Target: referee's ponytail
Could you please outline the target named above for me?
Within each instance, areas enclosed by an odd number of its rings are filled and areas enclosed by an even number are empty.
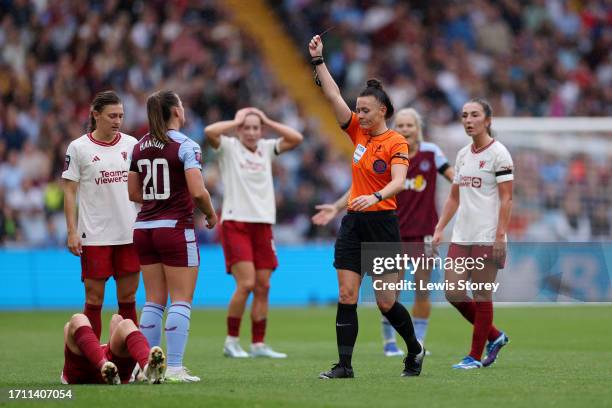
[[[383,89],[382,83],[377,79],[369,79],[367,82],[366,87],[359,95],[360,97],[367,96],[371,96],[375,97],[378,101],[386,107],[385,119],[388,119],[392,117],[394,113],[394,108],[388,95]]]
[[[167,132],[168,130],[167,123],[171,116],[171,108],[180,106],[180,101],[176,93],[169,91],[157,91],[148,97],[147,102],[147,110],[149,129],[149,134],[155,139],[165,144],[170,142]]]

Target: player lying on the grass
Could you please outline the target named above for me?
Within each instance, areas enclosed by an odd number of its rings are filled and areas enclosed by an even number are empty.
[[[64,327],[64,365],[61,376],[61,383],[66,384],[109,384],[114,385],[129,382],[133,369],[137,363],[142,369],[144,380],[155,384],[163,382],[166,365],[164,353],[160,347],[150,348],[146,339],[131,319],[124,319],[120,315],[114,314],[110,321],[109,340],[108,344],[100,344],[88,318],[83,314],[79,313],[72,316],[70,320]]]
[[[408,158],[410,162],[403,190],[396,195],[401,240],[405,243],[404,252],[415,258],[432,252],[431,241],[438,219],[435,202],[437,172],[450,182],[454,179],[454,170],[441,150],[437,145],[423,141],[423,122],[419,113],[414,108],[403,108],[395,114],[394,129],[405,138],[409,146]],[[422,290],[420,282],[430,283],[432,268],[421,267],[416,269],[414,278],[416,283],[415,300],[412,311],[416,337],[423,345],[426,336],[431,308],[428,290]],[[333,204],[323,204],[316,207],[319,211],[311,218],[315,225],[326,225],[341,211],[348,206],[349,190]],[[403,356],[403,352],[396,344],[395,331],[384,315],[382,321],[384,348],[384,356]],[[404,279],[404,271],[400,271],[400,281]]]

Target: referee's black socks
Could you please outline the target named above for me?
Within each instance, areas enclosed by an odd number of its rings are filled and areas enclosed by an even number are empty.
[[[357,304],[346,304],[338,303],[336,319],[336,326],[337,342],[339,357],[339,362],[341,366],[350,368],[353,350],[357,338],[358,330]]]
[[[408,349],[408,353],[413,354],[418,354],[423,350],[415,335],[413,324],[409,313],[405,307],[396,301],[390,310],[383,314],[398,333],[404,340]]]

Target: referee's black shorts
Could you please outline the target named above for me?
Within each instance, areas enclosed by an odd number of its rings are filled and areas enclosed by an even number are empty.
[[[367,242],[388,242],[399,243],[401,240],[398,219],[394,210],[382,211],[358,212],[350,211],[343,217],[338,235],[335,243],[334,258],[334,267],[337,269],[345,269],[353,271],[361,275],[367,271],[362,271],[361,262],[361,244]]]

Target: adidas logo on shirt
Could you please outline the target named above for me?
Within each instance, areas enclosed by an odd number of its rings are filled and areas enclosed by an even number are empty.
[[[101,160],[100,159],[98,156],[94,156],[92,160],[92,162],[96,162]]]

